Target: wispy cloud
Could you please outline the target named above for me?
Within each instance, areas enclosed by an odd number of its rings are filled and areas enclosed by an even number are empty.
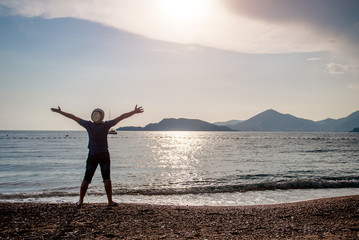
[[[349,83],[345,85],[348,87],[346,88],[353,90],[354,91],[358,91],[359,89],[359,84],[357,83]]]
[[[353,68],[355,68],[352,66],[343,64],[333,63],[328,63],[326,66],[329,73],[330,74],[343,74]]]
[[[190,24],[184,24],[166,14],[161,6],[170,1],[177,2],[181,0],[109,0],[105,2],[100,1],[72,0],[0,0],[0,6],[5,6],[11,13],[31,17],[38,16],[51,19],[65,17],[78,18],[96,22],[153,39],[179,43],[194,44],[241,52],[254,53],[284,53],[322,51],[331,51],[335,49],[341,49],[342,44],[348,46],[348,42],[358,46],[359,33],[351,30],[357,29],[359,6],[358,1],[354,0],[341,1],[331,0],[306,1],[288,0],[257,1],[243,0],[210,0],[202,1],[205,5],[200,17],[194,18]]]
[[[308,58],[307,61],[320,61],[323,59],[319,57],[311,57],[313,58]]]

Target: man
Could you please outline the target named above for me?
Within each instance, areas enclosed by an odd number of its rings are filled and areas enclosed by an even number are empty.
[[[110,157],[108,149],[107,135],[111,127],[112,127],[122,120],[135,114],[143,112],[143,108],[136,105],[133,111],[125,113],[114,119],[109,121],[104,121],[104,112],[100,109],[96,109],[92,112],[91,117],[92,121],[86,121],[70,113],[62,111],[60,107],[56,108],[51,108],[51,110],[75,121],[87,130],[89,138],[88,148],[89,150],[86,166],[86,170],[84,178],[80,188],[80,198],[76,205],[79,209],[82,206],[86,192],[98,165],[100,165],[102,177],[104,182],[104,185],[108,200],[108,206],[118,206],[112,199],[112,185],[110,175]]]

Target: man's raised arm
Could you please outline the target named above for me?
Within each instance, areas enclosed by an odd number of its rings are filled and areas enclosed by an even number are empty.
[[[56,112],[62,115],[75,121],[78,123],[80,122],[80,118],[75,116],[75,115],[62,111],[60,107],[58,105],[58,108],[52,108],[50,109],[54,112]]]
[[[136,105],[134,110],[130,112],[122,114],[122,115],[116,118],[115,119],[116,123],[114,124],[116,124],[122,120],[126,118],[130,117],[135,114],[140,113],[142,113],[144,111],[142,107],[137,107],[137,105]]]

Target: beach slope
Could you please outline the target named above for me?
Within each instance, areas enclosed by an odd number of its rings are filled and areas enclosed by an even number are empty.
[[[77,210],[73,204],[16,203],[0,203],[0,239],[152,239],[285,239],[359,239],[359,195],[353,196],[323,199],[293,203],[270,205],[228,207],[188,206],[169,206],[138,204],[120,204],[116,207],[109,208],[103,204],[88,204]]]

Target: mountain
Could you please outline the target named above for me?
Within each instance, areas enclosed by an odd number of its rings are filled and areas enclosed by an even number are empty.
[[[228,127],[215,125],[201,120],[193,119],[188,119],[182,118],[178,119],[170,118],[166,118],[157,123],[152,123],[147,125],[143,128],[139,127],[123,127],[116,129],[119,131],[139,131],[137,130],[144,131],[234,131]]]
[[[243,122],[238,123],[232,126],[226,125],[234,130],[247,131],[297,131],[301,132],[305,131],[310,132],[314,131],[315,132],[321,131],[322,132],[347,132],[359,126],[359,111],[355,112],[344,118],[338,119],[327,119],[320,121],[315,122],[315,121],[305,119],[296,117],[289,114],[283,114],[276,111],[272,109],[270,109],[259,114]]]
[[[241,122],[244,122],[241,120],[231,120],[223,122],[218,122],[212,123],[219,126],[225,126],[229,127],[233,125],[235,125]]]
[[[272,109],[269,109],[245,121],[233,120],[226,122],[220,122],[216,124],[212,124],[201,120],[180,118],[181,119],[166,118],[158,123],[149,124],[144,127],[123,127],[116,129],[119,131],[237,131],[235,130],[244,131],[271,131],[276,132],[276,131],[299,132],[348,132],[359,127],[359,111],[355,112],[344,118],[336,119],[327,119],[319,121],[314,121],[293,116],[293,115],[280,113]],[[226,126],[218,126],[222,124]]]
[[[344,118],[339,118],[341,119],[336,120],[330,124],[327,130],[328,131],[339,131],[343,132],[343,131],[347,132],[353,129],[353,128],[357,128],[359,125],[359,111],[357,111]]]
[[[143,131],[143,127],[125,126],[127,127],[121,127],[115,130],[120,131]]]
[[[245,121],[232,126],[233,129],[243,131],[316,131],[316,124],[314,121],[295,117],[291,115],[287,114],[282,114],[274,110],[270,109],[259,114]]]

